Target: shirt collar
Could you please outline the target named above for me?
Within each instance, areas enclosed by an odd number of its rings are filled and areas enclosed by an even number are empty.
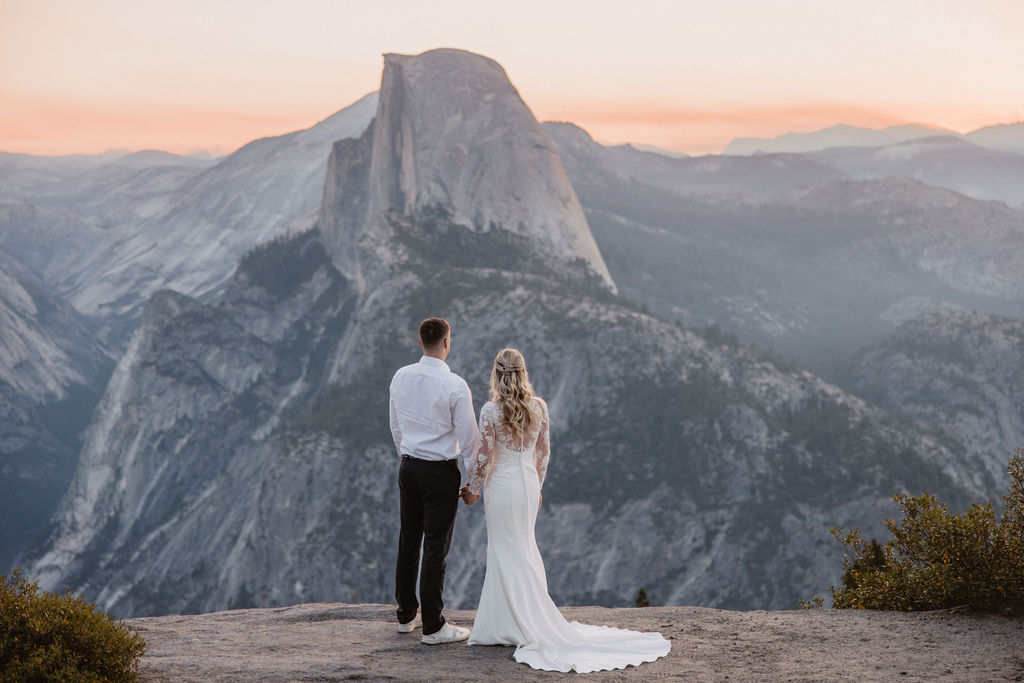
[[[447,371],[451,371],[450,370],[449,366],[443,361],[437,358],[429,356],[423,355],[420,360],[419,363],[430,366],[442,368]]]

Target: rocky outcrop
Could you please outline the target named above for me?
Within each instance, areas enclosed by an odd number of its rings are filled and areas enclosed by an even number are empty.
[[[84,429],[113,365],[105,347],[94,336],[82,317],[25,269],[0,252],[0,520],[0,573],[12,566],[16,555],[45,538],[48,522],[76,469],[75,457],[80,446],[80,431]]]
[[[0,384],[36,403],[66,398],[69,385],[89,383],[101,374],[110,360],[106,349],[97,341],[80,315],[66,303],[51,293],[28,272],[0,251]]]
[[[562,167],[553,142],[515,90],[501,66],[485,57],[459,50],[441,49],[414,55],[386,54],[374,127],[362,146],[342,145],[334,151],[320,223],[327,245],[342,272],[362,283],[368,263],[380,261],[380,255],[353,255],[353,244],[370,251],[381,241],[389,242],[394,226],[386,216],[443,215],[447,221],[484,235],[497,231],[509,233],[534,249],[534,256],[573,277],[577,271],[594,275],[610,289],[615,287],[596,245],[574,191]]]
[[[260,443],[293,399],[300,398],[321,382],[322,362],[317,366],[310,357],[323,342],[311,328],[310,317],[318,324],[330,326],[336,303],[344,304],[344,281],[331,266],[321,245],[308,249],[309,235],[292,242],[294,260],[287,262],[300,280],[293,289],[284,277],[267,276],[264,251],[256,250],[244,260],[219,306],[210,306],[169,290],[151,298],[139,327],[109,383],[82,448],[78,472],[56,517],[58,532],[35,565],[42,582],[52,584],[64,577],[76,577],[94,588],[107,572],[146,566],[145,574],[157,567],[173,583],[185,578],[166,575],[185,562],[203,562],[200,539],[216,537],[215,528],[237,529],[238,520],[250,520],[259,497],[228,494],[232,487],[241,485],[238,466],[248,473],[240,478],[259,482]],[[128,588],[109,586],[99,591],[98,600],[115,602],[130,597]],[[218,555],[231,550],[221,543],[206,549]],[[232,510],[209,515],[222,502]]]
[[[1018,646],[1024,635],[1024,623],[997,616],[954,615],[944,612],[916,613],[821,611],[736,612],[690,607],[655,607],[639,609],[607,609],[592,607],[563,607],[566,619],[644,631],[659,631],[672,642],[669,656],[634,668],[589,674],[587,680],[748,680],[771,681],[813,680],[906,681],[1017,680],[1024,672]],[[555,674],[534,670],[511,659],[513,647],[450,645],[432,647],[420,644],[420,631],[404,635],[396,633],[393,605],[319,603],[272,609],[251,609],[200,615],[133,619],[125,622],[148,641],[140,669],[143,680],[206,681],[382,680],[435,681],[551,680]],[[472,626],[474,611],[449,613],[455,623]]]
[[[891,334],[865,351],[858,360],[854,372],[854,388],[861,395],[892,412],[948,434],[964,446],[964,462],[990,482],[988,496],[992,500],[1005,493],[1008,482],[1007,464],[1017,448],[1024,444],[1024,321],[972,311],[940,310],[921,314],[904,322]]]

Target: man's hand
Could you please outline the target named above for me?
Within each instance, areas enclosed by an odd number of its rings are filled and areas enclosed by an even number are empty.
[[[472,505],[479,500],[481,494],[474,494],[470,492],[468,485],[464,485],[460,490],[460,496],[463,502],[467,505]]]

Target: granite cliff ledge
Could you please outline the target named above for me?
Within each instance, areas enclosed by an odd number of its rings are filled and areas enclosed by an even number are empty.
[[[815,610],[738,612],[694,607],[661,607],[630,609],[568,607],[561,610],[569,619],[643,630],[659,630],[673,642],[670,656],[641,667],[587,675],[587,680],[901,680],[1024,680],[1024,620],[990,615]],[[282,608],[234,610],[198,615],[178,615],[125,620],[145,637],[150,646],[141,664],[142,681],[292,681],[397,680],[403,681],[550,680],[567,674],[537,671],[512,661],[510,647],[427,646],[419,643],[420,631],[407,636],[396,633],[392,606],[376,604],[311,603]],[[451,621],[471,626],[473,611],[449,611]]]

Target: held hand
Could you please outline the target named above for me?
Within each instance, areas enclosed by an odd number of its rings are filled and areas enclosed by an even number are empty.
[[[466,505],[472,505],[480,499],[480,494],[474,494],[470,492],[468,485],[466,485],[461,488],[459,493],[460,497]]]
[[[539,499],[538,508],[540,508],[542,504],[542,499],[543,501],[542,495],[539,494]]]

